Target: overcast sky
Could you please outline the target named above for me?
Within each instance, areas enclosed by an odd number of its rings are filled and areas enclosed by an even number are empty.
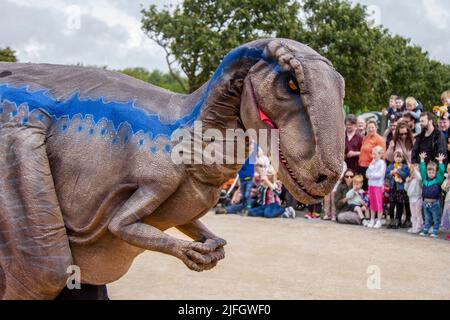
[[[160,5],[181,2],[179,0],[0,0],[0,47],[10,46],[16,51],[20,62],[41,62],[63,64],[75,64],[79,62],[88,65],[106,65],[114,69],[139,66],[154,69],[167,70],[163,51],[142,33],[140,26],[140,3],[146,7],[153,3]],[[374,19],[388,28],[394,33],[411,38],[415,44],[421,45],[433,58],[450,64],[450,0],[353,0],[370,6]]]

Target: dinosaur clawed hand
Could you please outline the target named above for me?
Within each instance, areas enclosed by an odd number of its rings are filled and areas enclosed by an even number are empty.
[[[179,258],[184,262],[189,269],[199,272],[212,269],[217,265],[218,261],[225,258],[225,253],[223,247],[226,243],[226,241],[222,239],[216,238],[218,239],[207,239],[204,243],[198,242],[184,242],[181,248],[181,253]]]

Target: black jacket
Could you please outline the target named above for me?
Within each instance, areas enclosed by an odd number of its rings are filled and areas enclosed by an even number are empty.
[[[447,156],[447,142],[443,133],[439,129],[435,127],[432,136],[431,154],[427,154],[427,158],[425,160],[427,163],[431,160],[436,161],[435,158],[441,153]],[[423,132],[417,137],[412,150],[412,163],[420,163],[420,159],[419,154],[423,152],[424,148],[422,145],[422,141],[425,137],[425,131],[421,131]],[[445,164],[447,164],[448,159],[445,159]]]

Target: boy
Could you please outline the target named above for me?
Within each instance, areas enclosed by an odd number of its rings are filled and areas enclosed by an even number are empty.
[[[363,184],[364,178],[360,175],[356,175],[353,179],[353,188],[347,192],[346,197],[349,210],[358,214],[358,216],[362,222],[366,221],[366,215],[365,215],[367,211],[366,204],[364,200],[364,195]]]
[[[431,222],[433,219],[433,230],[430,236],[437,239],[440,225],[440,209],[441,185],[445,178],[445,167],[443,163],[445,156],[440,153],[436,159],[439,163],[439,165],[432,161],[430,161],[427,166],[424,159],[428,156],[423,151],[419,156],[421,160],[420,167],[420,172],[423,183],[423,191],[422,191],[425,220],[425,226],[419,236],[426,236],[428,233],[431,226]]]
[[[405,113],[412,114],[410,115],[414,118],[415,128],[414,132],[417,133],[421,133],[421,128],[419,120],[420,120],[421,110],[417,101],[414,97],[408,97],[406,100],[405,105],[406,103],[406,109]]]

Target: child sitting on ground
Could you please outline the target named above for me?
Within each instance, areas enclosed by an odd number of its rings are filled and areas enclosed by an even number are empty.
[[[412,164],[410,167],[410,176],[406,179],[405,188],[407,191],[411,213],[411,219],[412,227],[407,231],[410,233],[414,233],[416,234],[422,231],[423,225],[423,221],[422,210],[423,206],[422,193],[422,179],[419,170],[419,164]]]
[[[366,219],[367,208],[364,199],[364,194],[363,185],[364,177],[360,175],[356,175],[353,179],[353,188],[348,191],[345,198],[347,199],[348,209],[350,211],[357,213],[362,225]]]
[[[448,231],[450,231],[450,163],[447,167],[447,176],[441,186],[442,188],[446,193],[445,201],[443,210],[442,219],[442,224],[443,230]],[[445,239],[450,241],[450,235],[447,235]]]
[[[295,218],[295,211],[291,206],[285,209],[280,206],[281,201],[279,197],[282,190],[282,186],[281,182],[277,180],[276,174],[273,168],[271,167],[268,172],[267,176],[261,176],[261,184],[258,190],[258,202],[259,206],[248,210],[248,216],[259,217],[274,218],[278,217],[283,216],[283,218]]]
[[[388,226],[389,229],[398,229],[400,226],[403,213],[403,208],[406,207],[407,215],[406,213],[407,219],[411,216],[408,196],[405,190],[405,182],[410,173],[404,155],[402,151],[394,151],[394,163],[390,164],[387,169],[386,176],[389,182],[389,200],[390,198],[389,209],[390,223]],[[395,212],[395,220],[394,217],[394,210]]]
[[[419,236],[427,236],[433,220],[433,230],[430,237],[436,238],[438,235],[440,224],[440,209],[441,185],[444,179],[445,167],[443,163],[445,157],[443,154],[439,154],[436,158],[439,162],[438,166],[434,161],[430,161],[427,166],[424,159],[428,156],[424,152],[419,155],[421,160],[420,167],[420,171],[423,183],[424,212],[425,218],[425,226]]]

